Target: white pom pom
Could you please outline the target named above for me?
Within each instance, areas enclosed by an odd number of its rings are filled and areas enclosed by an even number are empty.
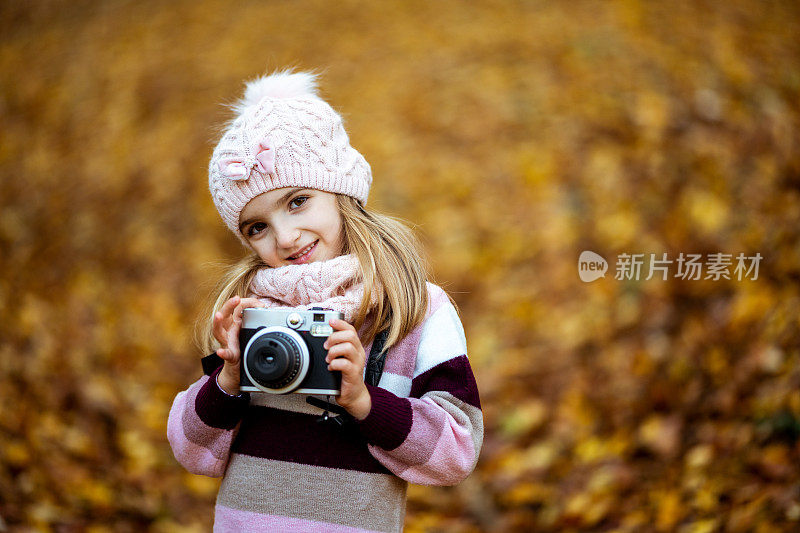
[[[250,106],[258,104],[263,98],[268,96],[276,98],[292,98],[306,96],[317,96],[317,74],[308,72],[292,72],[291,68],[263,76],[246,83],[245,96],[232,106],[238,116]]]

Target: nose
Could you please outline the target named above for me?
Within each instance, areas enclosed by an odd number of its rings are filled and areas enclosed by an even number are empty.
[[[289,249],[293,248],[300,236],[300,231],[294,226],[287,224],[279,224],[274,227],[274,232],[277,248]]]

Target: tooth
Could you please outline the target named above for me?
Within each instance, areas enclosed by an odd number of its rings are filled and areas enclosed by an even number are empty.
[[[290,257],[290,259],[296,259],[306,254],[310,249],[313,245],[313,242],[312,245],[310,245],[306,248],[302,250],[298,254],[294,254],[296,255]]]

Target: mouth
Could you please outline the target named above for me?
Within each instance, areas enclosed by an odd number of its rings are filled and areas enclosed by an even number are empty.
[[[306,263],[310,258],[319,241],[318,240],[299,251],[293,255],[286,258],[286,260],[294,264],[299,264]]]

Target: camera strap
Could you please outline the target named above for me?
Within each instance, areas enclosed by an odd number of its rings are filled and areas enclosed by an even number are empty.
[[[388,336],[388,329],[384,329],[375,336],[366,364],[366,368],[365,383],[373,386],[377,386],[380,380],[383,370],[385,362],[386,354],[383,350]]]
[[[213,372],[223,364],[224,364],[224,360],[215,353],[209,355],[202,358],[201,361],[204,374],[209,376],[213,374]]]

